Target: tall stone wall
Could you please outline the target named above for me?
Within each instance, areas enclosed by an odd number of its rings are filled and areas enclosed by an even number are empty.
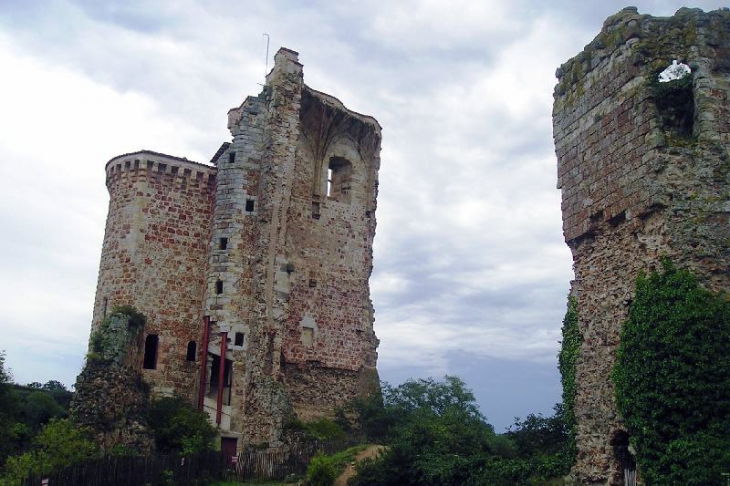
[[[718,290],[729,288],[730,240],[730,117],[730,11],[722,10],[705,13],[697,9],[681,9],[672,18],[657,18],[639,14],[635,8],[627,8],[606,20],[600,33],[583,51],[558,69],[553,116],[554,137],[558,162],[558,186],[562,191],[563,232],[573,255],[575,278],[571,289],[576,298],[580,327],[584,339],[576,369],[577,390],[576,405],[578,460],[573,472],[580,484],[623,484],[622,472],[611,443],[623,426],[614,404],[614,387],[610,377],[619,341],[619,333],[633,295],[635,279],[639,272],[656,269],[664,255],[696,273],[707,288]],[[654,80],[674,59],[686,64],[692,69],[690,95],[694,109],[688,113],[688,132],[678,128],[677,118],[685,115],[667,107]]]
[[[106,165],[107,182],[110,198],[92,325],[92,333],[99,328],[104,318],[115,306],[132,305],[146,316],[145,336],[158,335],[157,359],[153,369],[142,369],[144,378],[157,394],[189,394],[196,386],[196,362],[186,360],[189,341],[200,342],[203,311],[203,294],[208,262],[207,250],[210,239],[210,227],[215,168],[182,159],[148,151],[141,151],[112,158]],[[141,370],[143,353],[139,353],[140,362],[135,365]]]
[[[380,145],[380,127],[374,119],[349,111],[336,99],[305,87],[297,52],[281,48],[262,94],[229,111],[229,126],[234,140],[215,157],[218,175],[210,246],[210,258],[206,292],[206,314],[212,318],[208,373],[222,354],[222,336],[226,336],[225,360],[230,363],[231,385],[222,410],[221,433],[244,443],[280,444],[286,423],[296,416],[304,420],[333,415],[335,408],[371,390],[378,377],[375,370],[377,340],[373,331],[373,311],[369,296]],[[217,411],[214,394],[218,388],[209,384],[204,405],[211,414]],[[207,377],[208,384],[218,382],[212,375]],[[221,238],[227,239],[223,250]]]

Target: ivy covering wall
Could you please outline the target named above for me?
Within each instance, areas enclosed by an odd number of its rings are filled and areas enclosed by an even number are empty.
[[[730,303],[725,295],[713,294],[700,286],[695,276],[664,261],[663,271],[637,277],[635,295],[621,333],[621,341],[613,374],[617,404],[636,452],[639,474],[647,485],[687,484],[718,485],[727,484],[721,473],[730,472]]]
[[[561,377],[563,410],[565,426],[568,430],[568,438],[566,442],[566,458],[572,465],[576,457],[575,424],[576,370],[576,363],[579,356],[580,348],[583,338],[579,329],[576,299],[572,295],[568,296],[567,309],[562,326],[562,336],[561,349],[558,356],[558,364]]]

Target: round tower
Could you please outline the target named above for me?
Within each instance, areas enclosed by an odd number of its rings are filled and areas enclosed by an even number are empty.
[[[208,250],[212,201],[214,191],[216,168],[184,159],[149,151],[141,151],[112,158],[106,165],[106,182],[110,199],[92,322],[92,334],[116,306],[131,305],[148,317],[144,332],[144,343],[135,364],[156,394],[189,393],[196,387],[197,349],[201,334],[203,301]]]

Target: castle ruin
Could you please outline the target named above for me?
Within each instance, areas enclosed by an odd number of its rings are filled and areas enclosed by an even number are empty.
[[[730,286],[730,10],[705,11],[682,8],[671,18],[657,18],[640,14],[632,6],[607,19],[599,35],[580,54],[560,67],[554,97],[553,127],[558,164],[558,186],[562,191],[563,232],[573,256],[575,279],[572,283],[583,341],[576,370],[577,392],[575,408],[578,457],[573,472],[579,484],[624,484],[624,460],[616,452],[626,435],[614,403],[614,386],[610,378],[619,342],[619,333],[633,295],[635,280],[640,271],[657,270],[664,255],[696,274],[705,287],[716,292]],[[688,65],[692,76],[677,86],[659,84],[656,76],[675,61]]]
[[[275,56],[275,63],[261,95],[250,97],[227,114],[233,142],[223,144],[208,165],[145,150],[115,157],[106,164],[106,179],[110,200],[92,323],[92,335],[115,306],[132,305],[146,316],[147,322],[131,362],[156,395],[181,395],[207,412],[218,428],[223,450],[234,452],[245,444],[280,445],[285,423],[295,417],[305,420],[333,415],[335,409],[378,388],[376,338],[373,329],[373,309],[369,293],[382,129],[374,118],[349,111],[338,99],[306,87],[297,53],[282,47]]]

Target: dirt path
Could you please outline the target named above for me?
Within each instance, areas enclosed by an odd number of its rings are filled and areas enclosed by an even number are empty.
[[[367,458],[375,457],[378,453],[384,449],[384,446],[378,445],[368,445],[366,449],[362,451],[355,456],[355,464]],[[346,486],[349,478],[355,475],[355,467],[354,463],[349,463],[346,467],[344,471],[336,480],[334,484],[336,486]]]

